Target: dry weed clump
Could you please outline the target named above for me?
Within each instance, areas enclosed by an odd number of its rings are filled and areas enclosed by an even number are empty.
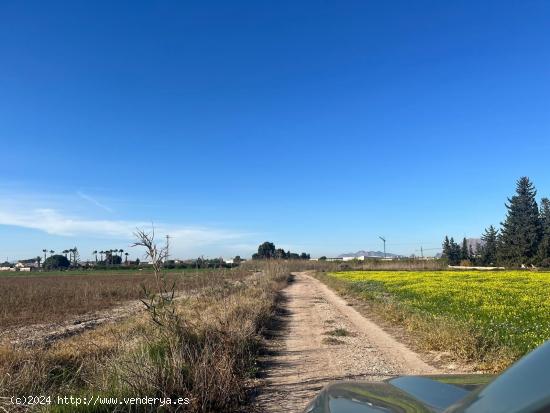
[[[5,344],[0,347],[0,395],[18,396],[67,394],[85,388],[98,391],[108,387],[104,384],[110,380],[112,368],[116,365],[116,359],[122,354],[130,349],[147,332],[148,324],[143,318],[136,317],[131,320],[122,321],[116,324],[106,325],[54,343],[46,347],[18,347]],[[11,405],[9,411],[14,408]]]

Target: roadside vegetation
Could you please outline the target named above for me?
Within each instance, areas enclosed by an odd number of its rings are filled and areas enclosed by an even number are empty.
[[[331,330],[326,332],[325,334],[330,336],[343,337],[347,337],[353,335],[352,333],[351,333],[347,330],[343,328],[336,328],[338,329]]]
[[[28,348],[6,344],[0,345],[0,394],[18,396],[47,394],[53,397],[70,394],[119,397],[188,397],[191,405],[165,407],[163,411],[220,412],[238,411],[246,401],[248,392],[257,372],[256,359],[262,345],[262,331],[269,324],[277,302],[279,290],[286,284],[289,269],[277,262],[262,263],[261,274],[244,267],[200,274],[200,280],[189,284],[193,277],[175,280],[168,275],[150,278],[142,298],[147,305],[147,310],[117,323],[107,324],[73,337],[57,341],[48,346]],[[159,406],[135,408],[110,405],[77,407],[73,405],[48,407],[44,411],[67,412],[156,411]],[[181,289],[194,292],[179,300],[169,293]],[[65,277],[70,283],[78,282],[76,277]],[[95,282],[102,280],[100,275],[86,281]],[[3,407],[14,412],[14,406],[7,404]],[[131,290],[125,279],[122,285]]]
[[[477,363],[480,369],[499,370],[550,338],[550,273],[525,271],[436,271],[432,272],[416,271],[348,271],[350,272],[317,273],[317,277],[340,292],[351,295],[367,303],[376,314],[391,322],[405,327],[418,347],[426,351],[449,351],[459,360]]]

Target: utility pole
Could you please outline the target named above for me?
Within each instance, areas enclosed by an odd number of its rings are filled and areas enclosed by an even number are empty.
[[[424,258],[423,252],[423,248],[421,245],[421,258]]]
[[[386,239],[384,237],[380,236],[378,237],[383,241],[384,257],[385,259],[386,257]]]

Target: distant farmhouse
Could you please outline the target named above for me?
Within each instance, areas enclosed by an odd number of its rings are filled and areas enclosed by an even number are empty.
[[[31,259],[27,259],[18,261],[14,266],[15,270],[21,271],[28,272],[39,269],[40,267],[40,260],[35,259],[37,258],[33,258]]]
[[[0,271],[15,271],[28,272],[38,270],[40,269],[40,260],[35,258],[30,259],[20,260],[15,264],[12,264],[8,262],[0,263]]]
[[[349,261],[356,260],[363,261],[369,259],[389,260],[398,259],[403,257],[399,255],[390,253],[386,253],[379,251],[366,251],[362,250],[354,253],[348,253],[342,254],[337,257],[344,261]],[[330,259],[334,261],[337,259]]]
[[[365,256],[363,255],[359,255],[361,256],[347,256],[341,257],[343,261],[351,261],[356,260],[363,261],[365,260]],[[374,258],[373,256],[372,258]]]
[[[2,263],[0,263],[0,271],[14,271],[16,270],[14,266],[10,263],[6,261]]]

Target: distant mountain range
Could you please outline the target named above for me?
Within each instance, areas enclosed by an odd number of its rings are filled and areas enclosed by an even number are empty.
[[[477,249],[485,244],[486,243],[479,238],[467,238],[467,244],[469,249],[471,245],[474,252],[477,252]]]
[[[380,251],[367,251],[361,250],[354,253],[347,253],[341,254],[338,256],[339,258],[348,257],[358,257],[362,256],[369,257],[384,257],[384,252]],[[394,254],[387,252],[386,253],[386,257],[390,258],[394,258],[401,257],[401,255]]]
[[[338,255],[339,258],[350,257],[358,257],[362,256],[375,258],[373,257],[384,257],[384,251],[369,251],[361,250],[354,253],[353,252],[345,253]],[[471,245],[472,250],[476,253],[478,252],[478,247],[484,246],[484,242],[479,238],[467,238],[467,245],[469,249]],[[433,248],[424,251],[424,255],[429,256],[433,255],[435,258],[439,258],[443,255],[439,251],[436,253]],[[391,253],[387,252],[386,255],[387,258],[402,258],[406,256]],[[462,239],[460,239],[455,241],[462,247]]]

